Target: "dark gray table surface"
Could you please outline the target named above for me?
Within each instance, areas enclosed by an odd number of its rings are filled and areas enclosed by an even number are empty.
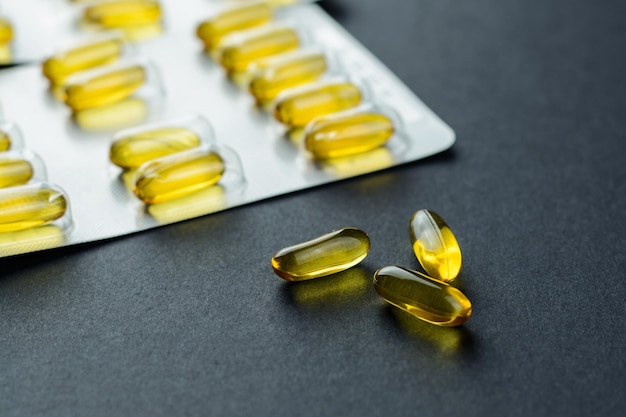
[[[626,5],[623,1],[545,0],[326,0],[323,6],[457,131],[457,144],[448,152],[416,163],[119,239],[0,260],[0,416],[340,415],[507,416],[619,416],[626,406],[625,360],[626,266]],[[374,270],[389,263],[418,268],[406,231],[412,212],[427,207],[440,213],[450,223],[463,249],[464,265],[458,284],[473,302],[474,314],[465,326],[451,330],[430,326],[385,305],[370,284]],[[369,257],[355,270],[315,282],[289,284],[276,277],[269,266],[271,255],[280,248],[350,224],[368,231],[373,245]]]

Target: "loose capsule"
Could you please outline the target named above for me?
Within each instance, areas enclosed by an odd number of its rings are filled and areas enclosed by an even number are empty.
[[[229,73],[245,71],[250,64],[259,59],[289,51],[294,50],[299,47],[299,39],[297,34],[294,29],[287,27],[277,27],[273,26],[256,30],[252,30],[233,35],[224,41],[220,59],[222,65]]]
[[[10,149],[11,147],[11,139],[9,135],[5,132],[1,130],[0,131],[0,152],[6,151]]]
[[[34,173],[32,165],[28,161],[17,158],[0,158],[0,188],[11,187],[28,183],[33,176]]]
[[[64,51],[53,56],[44,61],[42,65],[42,72],[53,84],[58,85],[62,83],[68,76],[78,72],[90,69],[117,61],[121,57],[123,45],[121,38],[110,38],[92,42]]]
[[[0,232],[9,232],[27,229],[38,226],[48,224],[62,217],[65,213],[67,209],[67,201],[64,195],[60,191],[52,189],[37,189],[18,187],[16,188],[8,189],[12,191],[0,194]]]
[[[450,228],[438,214],[429,210],[419,210],[414,213],[411,219],[409,228],[411,241],[414,252],[418,260],[428,275],[436,279],[446,282],[454,280],[458,275],[460,271],[462,263],[462,257],[460,248],[456,239]]]
[[[165,127],[137,133],[119,139],[112,143],[110,150],[110,158],[111,162],[120,167],[126,169],[131,169],[136,168],[148,161],[168,155],[190,149],[199,146],[201,141],[197,134],[190,129],[178,127]]]
[[[136,173],[136,178],[133,190],[135,195],[143,202],[149,204],[159,203],[181,197],[215,184],[220,180],[225,170],[225,163],[221,156],[214,152],[201,149],[197,149],[177,154],[171,155],[151,161],[139,167]]]
[[[276,98],[279,93],[289,88],[317,80],[327,70],[327,62],[324,54],[319,52],[305,52],[292,54],[276,60],[255,74],[250,82],[249,89],[252,95],[260,102],[267,102]]]
[[[368,254],[370,247],[370,241],[368,235],[360,229],[348,227],[328,233],[315,239],[282,249],[274,255],[271,261],[274,272],[283,279],[290,281],[302,281],[325,276],[343,271],[361,262]]]
[[[197,29],[196,34],[204,43],[207,49],[212,49],[219,45],[220,41],[226,36],[234,32],[249,29],[269,23],[272,19],[272,9],[266,1],[259,1],[242,5],[235,5],[224,10],[212,17],[200,23]]]
[[[0,17],[0,45],[3,45],[8,43],[12,41],[13,37],[13,30],[12,25],[9,21],[4,18]]]
[[[134,65],[128,67],[116,69],[102,74],[96,75],[85,80],[71,82],[63,88],[65,95],[64,99],[66,104],[75,111],[117,102],[131,95],[144,84],[146,77],[146,71],[142,65]]]
[[[351,83],[347,82],[340,82],[320,85],[314,85],[291,92],[287,92],[278,98],[274,110],[274,117],[280,122],[290,126],[298,127],[302,127],[315,118],[321,116],[349,109],[357,106],[361,101],[361,93],[358,87]]]
[[[322,159],[347,156],[365,152],[382,146],[390,139],[394,132],[393,122],[385,115],[378,113],[358,113],[349,115],[332,115],[315,119],[307,126],[305,134],[305,148],[312,153],[314,157]]]
[[[394,266],[386,266],[377,271],[374,276],[374,287],[381,297],[387,302],[423,320],[436,325],[449,327],[461,325],[469,319],[472,311],[471,303],[467,297],[457,289],[418,272]]]
[[[113,0],[96,3],[85,8],[84,13],[84,19],[88,22],[93,23],[108,28],[122,28],[130,26],[146,25],[158,23],[161,19],[161,8],[158,1],[148,0]]]

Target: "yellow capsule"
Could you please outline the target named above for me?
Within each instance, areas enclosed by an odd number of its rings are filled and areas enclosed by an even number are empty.
[[[272,10],[268,3],[264,1],[260,1],[231,7],[200,23],[197,29],[196,34],[204,43],[208,49],[212,49],[219,45],[220,41],[226,36],[234,32],[249,29],[269,23],[272,19]]]
[[[5,132],[1,130],[0,131],[0,152],[6,151],[10,149],[11,147],[11,139],[9,135]]]
[[[29,161],[17,158],[0,158],[0,188],[11,187],[26,184],[33,176],[33,168]]]
[[[315,118],[321,116],[337,112],[358,106],[361,101],[361,93],[358,88],[354,84],[347,82],[341,82],[321,85],[314,85],[291,92],[287,93],[283,96],[278,98],[274,110],[274,116],[280,122],[290,126],[302,127]]]
[[[370,247],[370,241],[368,235],[360,229],[348,227],[328,233],[315,239],[282,249],[274,255],[271,261],[274,272],[283,279],[290,281],[302,281],[325,276],[346,270],[360,263],[368,254]]]
[[[123,47],[122,40],[118,38],[109,38],[88,43],[57,54],[44,61],[42,65],[42,72],[53,84],[58,85],[62,83],[68,76],[78,72],[90,69],[117,61],[121,57]]]
[[[247,69],[250,64],[259,59],[289,51],[294,50],[299,47],[299,39],[297,33],[292,28],[284,27],[269,27],[256,30],[251,30],[240,34],[236,34],[224,41],[220,59],[222,66],[230,73],[243,71]]]
[[[460,248],[456,239],[449,227],[441,217],[435,212],[428,210],[419,210],[414,213],[411,219],[409,228],[411,241],[415,255],[427,274],[436,279],[446,282],[454,280],[458,275],[460,271],[462,263],[462,257]]]
[[[86,109],[116,102],[128,97],[132,94],[144,84],[146,77],[146,71],[142,65],[134,65],[128,67],[116,69],[97,75],[81,81],[71,82],[64,88],[66,104],[75,111]]]
[[[436,325],[449,327],[461,325],[468,320],[472,312],[471,303],[467,297],[457,289],[418,272],[395,266],[387,266],[378,270],[374,275],[374,287],[381,297],[387,302],[423,320]]]
[[[393,122],[385,115],[378,113],[359,113],[348,115],[332,115],[314,120],[307,127],[305,134],[305,148],[312,153],[314,157],[322,159],[347,156],[365,152],[382,146],[390,139],[394,131]]]
[[[11,189],[11,192],[0,194],[0,232],[9,232],[27,229],[51,223],[64,215],[67,209],[67,201],[64,195],[59,191],[52,189],[18,189],[20,188]]]
[[[120,167],[126,169],[131,169],[136,168],[148,161],[168,155],[190,149],[199,146],[201,141],[197,134],[190,129],[178,127],[165,127],[137,133],[119,139],[112,143],[110,150],[110,158],[111,162]]]
[[[137,170],[135,184],[133,188],[134,194],[145,203],[150,204],[158,203],[184,196],[215,184],[220,180],[225,170],[225,162],[216,152],[198,149],[157,159],[146,163]]]
[[[279,93],[289,88],[317,80],[326,70],[327,66],[325,54],[318,52],[289,54],[285,57],[277,60],[273,63],[259,71],[251,80],[249,87],[251,94],[260,102],[267,102],[276,98]]]
[[[158,1],[148,0],[114,0],[96,3],[85,8],[84,13],[84,17],[86,21],[92,23],[108,28],[122,28],[130,26],[155,24],[161,20],[161,8]]]
[[[14,35],[13,33],[13,29],[12,25],[7,19],[0,17],[0,45],[6,44],[12,41]]]

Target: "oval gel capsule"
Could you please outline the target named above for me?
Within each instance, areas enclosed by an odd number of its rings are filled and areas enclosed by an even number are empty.
[[[0,17],[0,45],[3,45],[8,43],[12,41],[13,37],[13,30],[12,26],[10,22],[4,18]]]
[[[0,232],[8,232],[22,230],[48,224],[62,217],[66,212],[68,204],[66,199],[62,192],[49,188],[38,189],[19,187],[6,190],[7,192],[0,194]]]
[[[290,281],[302,281],[325,276],[343,271],[361,262],[368,254],[370,247],[370,241],[368,235],[359,229],[349,227],[334,231],[312,240],[282,249],[274,255],[271,261],[274,272],[283,279]]]
[[[34,173],[33,166],[26,160],[15,158],[2,158],[0,154],[0,188],[12,187],[14,186],[23,185],[30,181]]]
[[[454,280],[459,274],[462,264],[462,257],[460,248],[456,239],[450,228],[438,214],[429,210],[419,210],[414,213],[411,219],[409,228],[411,241],[414,252],[418,260],[429,276],[442,281],[447,282]]]
[[[139,167],[136,173],[136,178],[133,190],[135,195],[144,203],[151,204],[163,202],[187,195],[215,184],[220,180],[225,170],[225,163],[221,156],[215,152],[202,149],[194,149],[189,151],[171,155],[148,162]]]
[[[0,131],[0,152],[8,151],[11,147],[11,141],[12,143],[10,136],[5,132],[1,130]]]
[[[92,23],[108,28],[122,28],[131,26],[148,25],[160,22],[161,18],[161,10],[159,2],[154,0],[112,0],[97,3],[86,7],[84,11],[84,17],[86,21]]]
[[[377,271],[374,276],[374,287],[381,297],[387,302],[423,320],[436,325],[449,327],[461,325],[468,320],[472,312],[471,303],[467,297],[457,289],[445,283],[438,281],[418,272],[394,266],[386,266]]]

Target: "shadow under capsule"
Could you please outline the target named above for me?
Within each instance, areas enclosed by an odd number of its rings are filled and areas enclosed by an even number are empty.
[[[135,97],[131,97],[118,102],[103,106],[90,108],[74,112],[71,117],[73,124],[84,131],[106,132],[110,131],[114,131],[140,124],[147,120],[149,114],[149,110],[146,103],[143,99]]]

